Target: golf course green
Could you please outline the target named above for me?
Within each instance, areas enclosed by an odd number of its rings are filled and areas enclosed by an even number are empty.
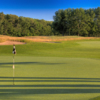
[[[82,40],[55,42],[35,42],[29,43],[22,45],[16,45],[16,49],[17,53],[14,57],[15,63],[15,68],[13,69],[13,53],[12,55],[13,46],[11,45],[1,45],[0,48],[0,100],[100,100],[100,48],[100,39],[96,39],[94,40]],[[14,70],[14,79],[13,76],[13,72]]]

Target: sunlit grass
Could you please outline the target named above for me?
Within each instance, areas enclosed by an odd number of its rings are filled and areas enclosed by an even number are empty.
[[[32,99],[32,98],[41,100],[41,94],[43,99],[44,100],[49,99],[56,100],[54,99],[60,100],[60,99],[64,100],[65,99],[69,99],[74,100],[74,98],[82,100],[85,99],[87,100],[91,98],[95,97],[99,95],[100,87],[100,83],[99,85],[100,79],[100,73],[99,75],[100,65],[99,60],[86,58],[73,58],[53,57],[37,57],[23,56],[25,57],[19,56],[15,56],[15,73],[14,84],[16,85],[13,85],[13,71],[12,67],[13,61],[13,57],[11,56],[1,56],[0,59],[0,97],[2,97],[4,99],[15,99],[24,100],[26,96],[26,98]],[[92,96],[91,94],[92,92]]]
[[[99,41],[95,40],[97,41],[69,41],[58,43],[45,43],[35,42],[29,43],[22,45],[16,45],[16,49],[17,53],[16,56],[33,56],[38,57],[36,56],[40,57],[38,56],[43,57],[70,57],[85,58],[100,58],[100,41],[98,40]],[[12,50],[12,46],[11,45],[9,46],[0,46],[0,55],[11,55]]]
[[[100,44],[99,46],[100,42],[99,40],[84,40],[80,41],[69,41],[58,43],[45,43],[35,42],[29,43],[22,45],[16,45],[16,49],[17,53],[15,56],[15,70],[14,68],[15,73],[14,84],[16,85],[13,85],[13,70],[12,65],[13,67],[13,61],[12,46],[0,46],[0,100],[8,100],[6,99],[15,100],[66,100],[88,100],[100,96]],[[97,99],[92,99],[95,100],[99,100]]]

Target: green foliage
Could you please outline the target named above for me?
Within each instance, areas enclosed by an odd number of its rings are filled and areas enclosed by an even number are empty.
[[[59,32],[59,34],[66,35],[71,35],[86,36],[100,36],[100,7],[99,7],[95,9],[89,9],[85,10],[81,8],[79,9],[69,9],[71,8],[64,10],[59,10],[55,12],[54,21],[52,24],[53,29],[57,32],[54,33]]]
[[[21,17],[23,16],[19,17],[15,15],[10,15],[12,14],[8,15],[10,14],[5,15],[2,13],[0,13],[0,34],[4,35],[19,36],[19,37],[22,36],[31,36],[38,35],[36,36],[41,35],[53,35],[52,28],[51,29],[52,22],[48,21],[35,19],[23,17]]]
[[[24,17],[19,17],[15,15],[7,14],[8,15],[3,14],[3,12],[0,13],[0,34],[4,35],[19,36],[19,37],[24,36],[43,36],[60,35],[70,35],[85,36],[89,36],[100,37],[100,7],[93,9],[88,9],[86,10],[81,8],[79,9],[73,9],[69,8],[64,10],[59,9],[59,10],[55,12],[55,16],[53,16],[54,20],[53,22],[51,21],[46,21],[42,19],[42,20],[35,19]]]

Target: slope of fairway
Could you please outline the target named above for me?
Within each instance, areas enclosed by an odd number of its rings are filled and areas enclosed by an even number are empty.
[[[95,98],[89,100],[100,100],[100,96],[99,97],[95,97]]]
[[[15,58],[14,81],[13,78],[13,70],[12,65],[13,67],[13,61],[12,46],[0,46],[0,96],[0,100],[89,100],[96,97],[100,96],[100,45],[100,41],[95,40],[97,41],[73,41],[58,43],[29,43],[25,45],[16,45],[17,55],[16,53]],[[13,81],[14,83],[16,85],[13,85]]]
[[[36,56],[41,57],[73,57],[77,58],[75,57],[82,58],[100,58],[100,51],[99,53],[100,49],[100,41],[80,41],[82,42],[76,41],[68,41],[70,42],[54,43],[30,43],[23,45],[16,45],[17,55],[15,56],[34,56],[38,57]],[[0,55],[7,56],[7,55],[10,56],[12,52],[12,46],[0,46]]]

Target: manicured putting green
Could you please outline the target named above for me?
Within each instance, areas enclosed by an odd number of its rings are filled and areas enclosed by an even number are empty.
[[[32,99],[39,100],[88,100],[97,96],[100,95],[100,73],[100,63],[99,59],[81,58],[74,58],[54,57],[37,57],[23,56],[25,57],[19,56],[15,56],[15,77],[14,81],[15,85],[13,85],[13,77],[12,60],[12,56],[1,56],[0,59],[0,96],[3,100],[5,99],[9,99],[14,100],[12,99],[18,100],[16,99],[22,100],[26,99],[25,100],[29,99],[32,100]]]
[[[93,100],[99,100],[96,98],[99,98],[100,94],[100,40],[90,40],[86,41],[80,40],[82,41],[70,41],[58,43],[30,43],[23,45],[16,45],[17,54],[15,55],[14,84],[16,85],[13,85],[13,70],[12,65],[13,67],[13,61],[12,46],[0,46],[0,100]]]

